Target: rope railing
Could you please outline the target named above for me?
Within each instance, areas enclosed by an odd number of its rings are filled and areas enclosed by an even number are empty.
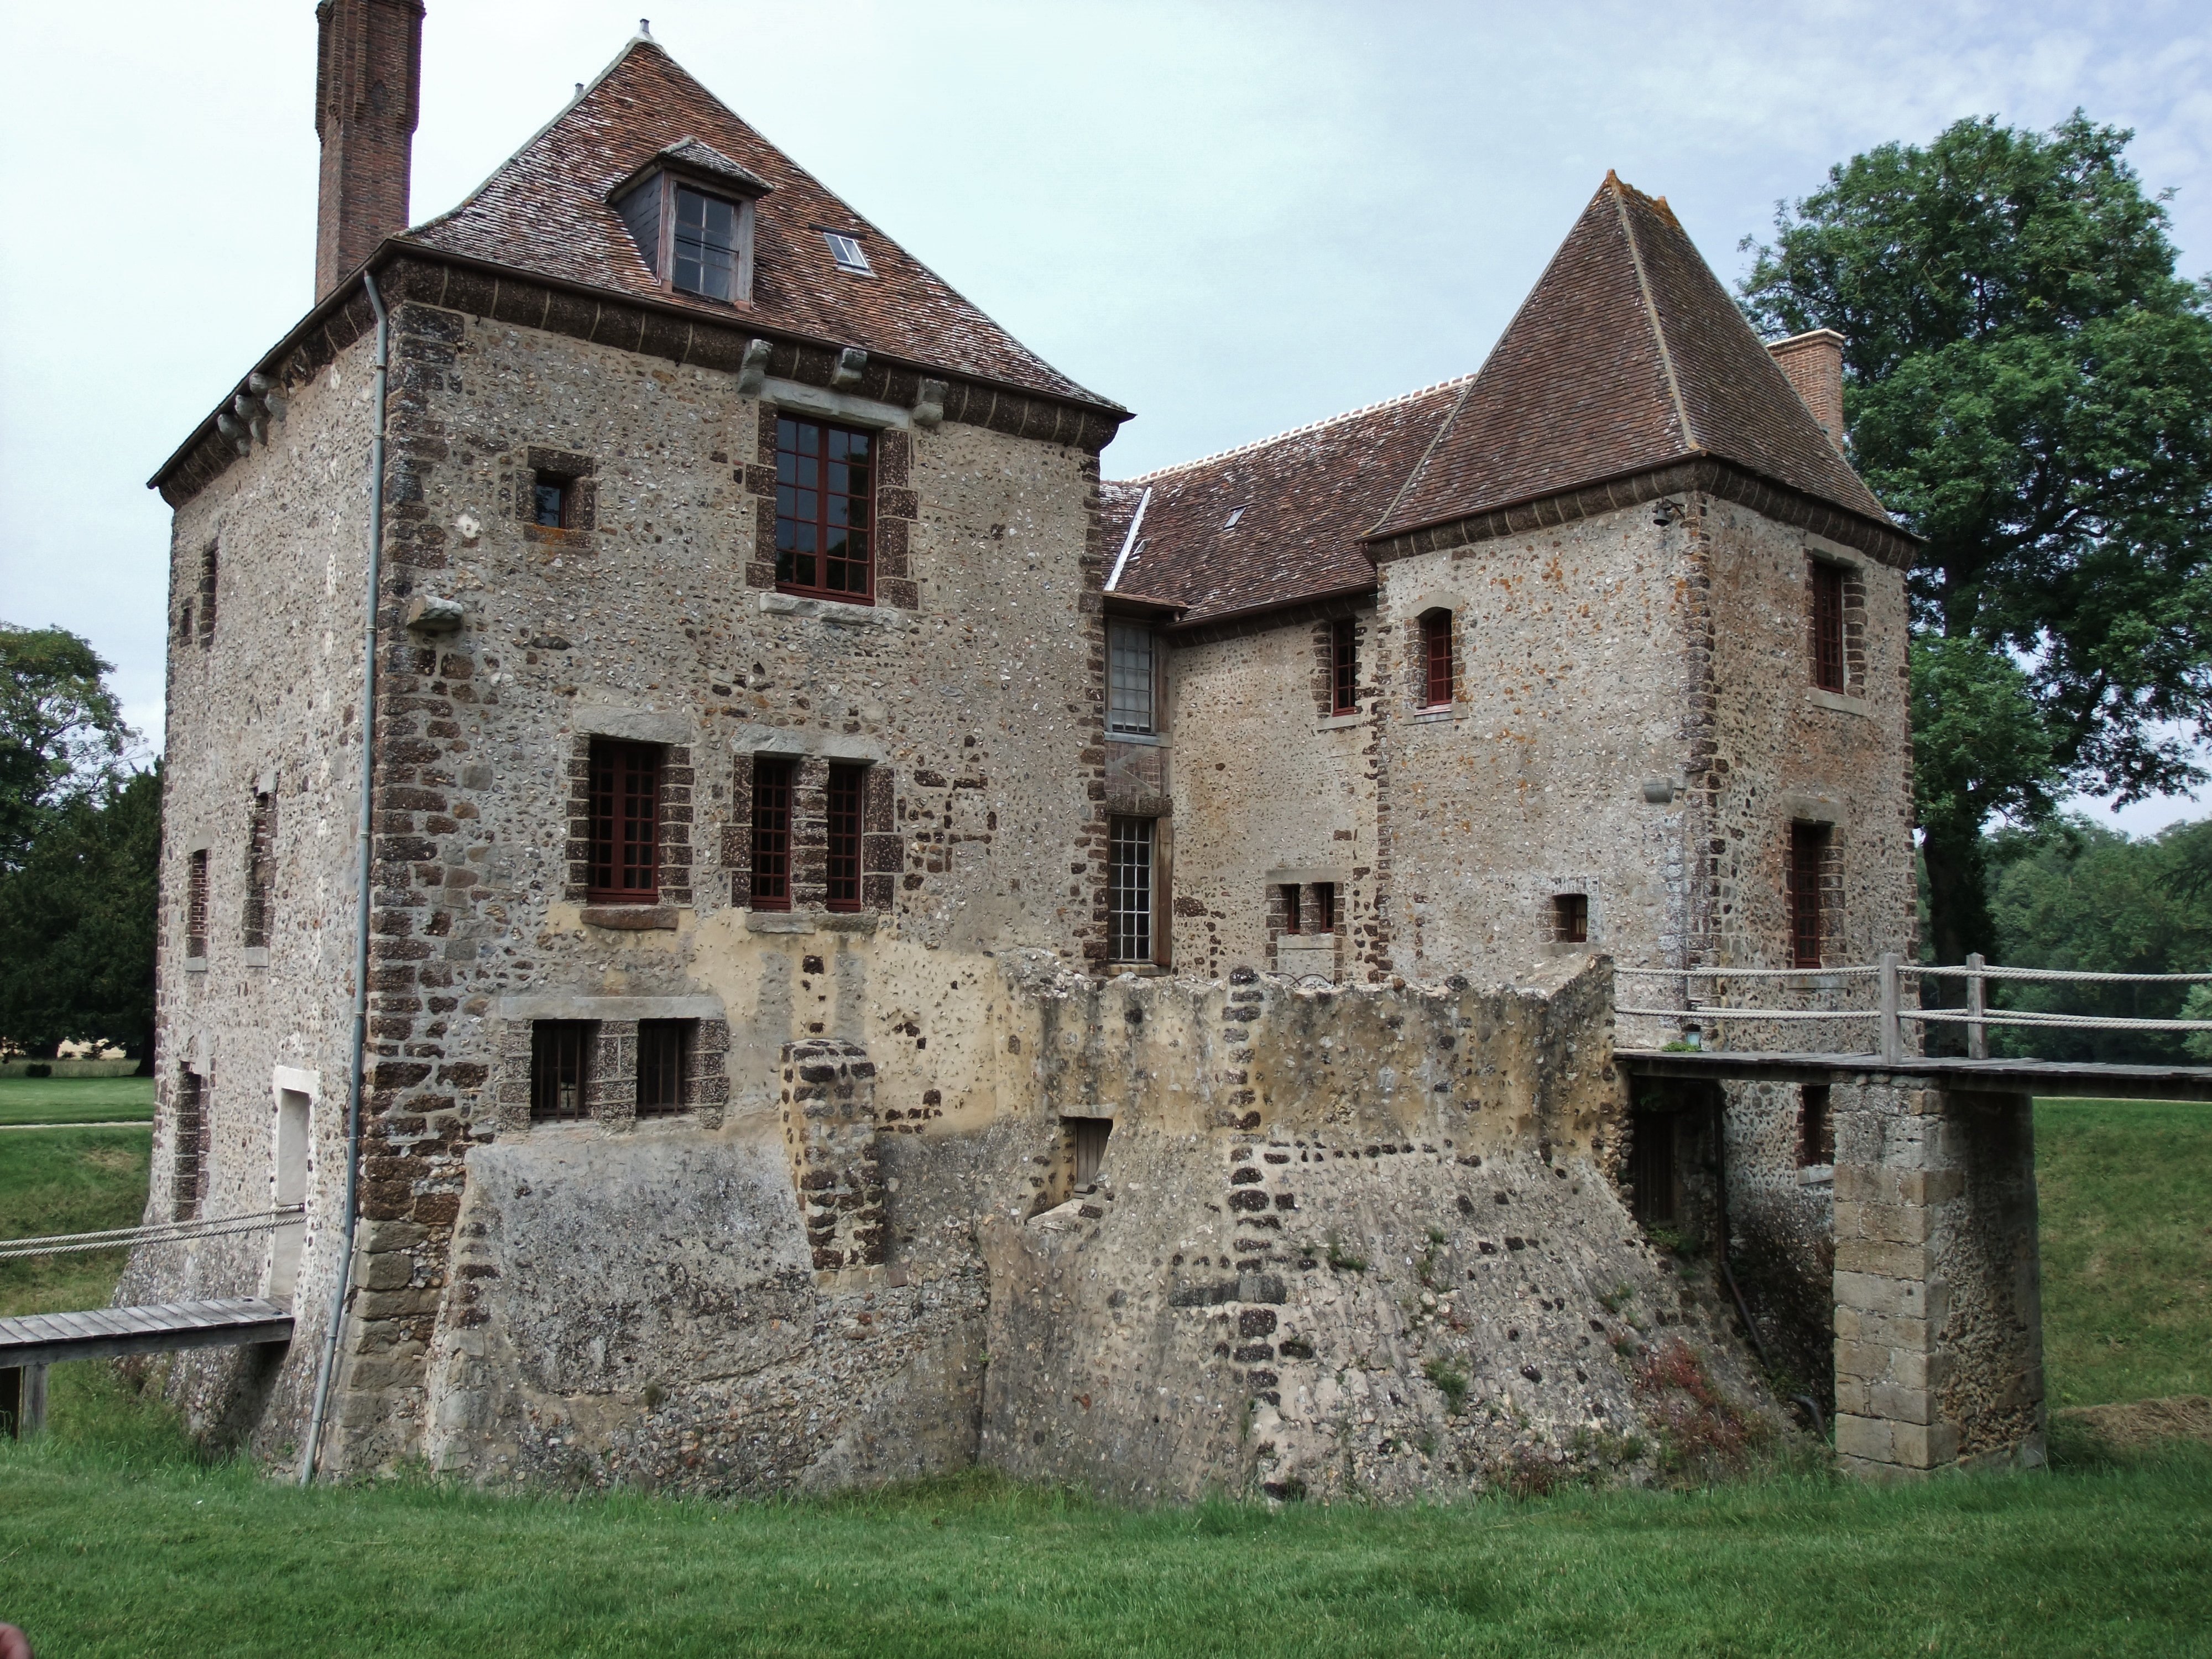
[[[1905,1058],[1904,1030],[1908,1024],[1965,1025],[1969,1059],[1988,1059],[1988,1029],[1993,1024],[2027,1029],[2177,1033],[2212,1032],[2212,1020],[2074,1014],[2029,1009],[1991,1009],[1985,996],[1988,981],[2154,985],[2176,988],[2212,982],[2212,974],[2130,974],[1994,966],[1973,954],[1961,965],[1907,964],[1894,952],[1873,963],[1818,968],[1616,968],[1617,977],[1632,980],[1669,979],[1681,984],[1680,1007],[1616,1006],[1619,1017],[1675,1021],[1691,1042],[1701,1044],[1706,1026],[1767,1023],[1874,1021],[1881,1058],[1890,1062]],[[1843,990],[1839,978],[1875,978],[1879,1000],[1876,1007],[1778,1008],[1700,999],[1697,982],[1739,979],[1776,982],[1778,989]],[[1907,975],[1965,981],[1966,1006],[1960,1010],[1905,1006],[1903,982]]]
[[[268,1231],[304,1222],[304,1206],[295,1205],[264,1212],[81,1233],[0,1240],[0,1260],[123,1248],[145,1243],[182,1243],[258,1231]]]

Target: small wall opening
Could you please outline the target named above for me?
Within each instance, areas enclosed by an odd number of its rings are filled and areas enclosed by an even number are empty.
[[[1834,1159],[1834,1127],[1831,1109],[1831,1088],[1826,1085],[1801,1085],[1800,1096],[1798,1165],[1802,1168],[1833,1164]]]
[[[312,1098],[303,1091],[284,1089],[278,1091],[274,1152],[274,1205],[280,1209],[306,1203],[311,1142]],[[273,1233],[267,1295],[270,1300],[289,1303],[294,1294],[307,1231],[302,1221],[278,1226]]]
[[[534,1121],[575,1121],[588,1117],[588,1059],[592,1044],[593,1025],[590,1021],[536,1021],[532,1029],[531,1118]]]
[[[1577,944],[1587,943],[1589,937],[1589,899],[1585,893],[1561,893],[1553,898],[1553,939],[1557,943]]]
[[[1626,1171],[1635,1218],[1644,1228],[1678,1226],[1683,1210],[1683,1194],[1677,1154],[1677,1113],[1648,1110],[1632,1115]]]
[[[1100,1177],[1101,1168],[1113,1127],[1112,1119],[1084,1117],[1066,1120],[1071,1133],[1072,1150],[1072,1186],[1079,1193],[1096,1184]]]

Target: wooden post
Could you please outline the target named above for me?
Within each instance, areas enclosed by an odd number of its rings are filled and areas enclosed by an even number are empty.
[[[44,1427],[47,1393],[47,1365],[42,1364],[0,1369],[0,1419],[4,1419],[4,1431],[9,1438],[28,1438],[39,1433]]]
[[[1884,952],[1880,958],[1880,1041],[1881,1059],[1887,1063],[1897,1063],[1904,1058],[1900,1012],[1899,969],[1902,957],[1896,952]]]
[[[19,1438],[23,1385],[23,1368],[12,1366],[0,1369],[0,1430],[10,1438]]]
[[[46,1414],[49,1366],[44,1363],[22,1367],[22,1437],[33,1437],[43,1432]]]
[[[1982,1017],[1985,1012],[1985,981],[1980,971],[1986,965],[1983,953],[1974,952],[1966,957],[1966,964],[1969,971],[1966,980],[1967,1043],[1969,1060],[1988,1060],[1988,1030]]]

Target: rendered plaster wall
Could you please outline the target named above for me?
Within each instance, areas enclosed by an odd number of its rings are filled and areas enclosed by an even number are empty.
[[[198,1431],[222,1440],[243,1434],[264,1406],[284,1419],[302,1416],[337,1265],[330,1243],[342,1199],[345,1064],[349,1037],[359,775],[362,594],[373,387],[366,340],[290,388],[284,416],[245,455],[175,514],[172,532],[163,843],[161,868],[154,1163],[146,1219],[166,1222],[176,1213],[179,1081],[188,1068],[200,1078],[206,1146],[198,1215],[265,1212],[274,1203],[277,1069],[312,1099],[304,1245],[293,1298],[300,1322],[289,1352],[214,1350],[148,1362]],[[140,1249],[118,1290],[125,1302],[264,1293],[272,1237],[264,1232]],[[257,791],[273,795],[276,819],[267,945],[248,950],[243,932],[251,819]],[[185,929],[191,854],[208,851],[208,944],[204,966],[186,966]],[[216,550],[215,625],[205,628],[204,554]]]
[[[1685,638],[1690,574],[1687,539],[1649,503],[1554,527],[1393,560],[1383,567],[1376,622],[1383,756],[1378,886],[1389,939],[1370,958],[1377,969],[1428,980],[1459,971],[1486,978],[1507,974],[1559,948],[1552,943],[1553,896],[1580,892],[1588,897],[1589,946],[1636,965],[1679,961],[1695,906],[1681,853],[1689,828],[1684,801],[1648,802],[1643,781],[1680,777],[1686,760],[1689,712]],[[1423,708],[1418,618],[1439,607],[1453,612],[1457,699],[1447,713]]]
[[[1313,990],[1243,972],[1212,985],[1133,979],[1040,985],[1031,1029],[1046,1109],[1114,1122],[1096,1188],[995,1206],[980,1230],[991,1276],[981,1457],[1018,1478],[1072,1481],[1116,1497],[1188,1498],[1212,1491],[1330,1498],[1539,1488],[1561,1478],[1636,1479],[1680,1426],[1681,1405],[1658,1375],[1662,1350],[1717,1383],[1731,1422],[1771,1416],[1755,1379],[1639,1235],[1609,1176],[1621,1102],[1608,1062],[1607,975],[1585,958],[1556,963],[1540,982],[1495,991],[1448,986]]]
[[[1328,624],[1297,623],[1175,650],[1172,659],[1176,744],[1174,909],[1175,964],[1182,970],[1216,976],[1237,966],[1275,969],[1269,929],[1270,878],[1338,883],[1335,976],[1367,978],[1371,970],[1359,965],[1376,943],[1374,841],[1376,752],[1371,717],[1334,718],[1318,706],[1315,684],[1321,665],[1316,635]],[[1372,661],[1373,612],[1357,616],[1363,663]]]
[[[986,947],[1030,942],[1079,958],[1097,936],[1099,658],[1094,455],[958,425],[893,431],[878,442],[879,605],[866,608],[793,602],[772,592],[773,422],[733,377],[416,303],[396,307],[390,605],[430,594],[463,605],[459,633],[394,644],[380,761],[371,1120],[364,1175],[363,1291],[335,1401],[334,1468],[376,1467],[420,1450],[436,1420],[430,1364],[454,1318],[449,1264],[477,1146],[555,1144],[567,1130],[527,1123],[527,1023],[537,1018],[625,1018],[703,1007],[728,1024],[726,1106],[652,1132],[706,1150],[773,1121],[782,1044],[827,1035],[868,1045],[884,1108],[911,1127],[993,1109],[981,1038],[994,1000]],[[820,867],[800,857],[797,909],[767,916],[746,909],[751,757],[761,750],[800,759],[799,819],[819,819],[811,769],[830,757],[866,762],[887,780],[883,834],[868,837],[868,909],[834,917],[807,899]],[[662,907],[641,929],[588,905],[575,884],[574,803],[592,736],[664,746]],[[527,520],[538,469],[574,477],[584,523],[552,530]]]

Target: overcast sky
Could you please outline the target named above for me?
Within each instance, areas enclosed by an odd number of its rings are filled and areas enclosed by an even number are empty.
[[[1474,368],[1606,170],[1668,200],[1724,279],[1741,274],[1740,239],[1768,232],[1776,202],[1815,187],[1829,165],[1886,139],[1924,140],[1961,115],[2045,127],[2075,108],[2138,131],[2131,158],[2148,185],[2168,188],[2185,274],[2212,269],[2212,10],[2191,4],[1359,4],[736,3],[732,0],[648,0],[654,37],[723,100],[1057,368],[1138,411],[1105,458],[1110,477],[1193,458]],[[312,301],[316,154],[313,0],[112,0],[96,9],[21,1],[8,9],[0,112],[0,618],[75,629],[115,663],[131,720],[159,742],[167,513],[143,480]],[[630,6],[556,0],[429,0],[412,210],[417,221],[452,206],[605,65],[638,25]],[[2156,801],[2118,818],[2136,832],[2205,807]]]

